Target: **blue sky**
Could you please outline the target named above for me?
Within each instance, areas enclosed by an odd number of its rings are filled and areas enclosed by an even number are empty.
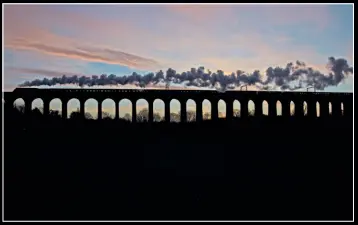
[[[289,62],[301,61],[324,73],[328,72],[325,67],[329,57],[344,58],[353,66],[353,5],[172,5],[15,5],[3,4],[4,38],[4,77],[3,90],[11,91],[20,83],[37,78],[59,76],[63,74],[92,75],[106,74],[127,75],[136,72],[141,74],[151,71],[166,70],[169,66],[179,72],[187,71],[194,67],[202,66],[213,71],[220,69],[229,74],[239,69],[250,72],[257,69],[263,72],[270,66],[284,66]],[[330,87],[324,91],[353,92],[353,77],[351,76],[338,86]],[[115,50],[116,54],[109,55],[106,49]],[[85,54],[77,48],[86,49]]]

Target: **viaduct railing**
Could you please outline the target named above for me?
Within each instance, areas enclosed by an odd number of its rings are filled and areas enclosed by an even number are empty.
[[[84,118],[85,113],[84,108],[85,101],[89,99],[95,99],[98,103],[98,119],[102,119],[102,102],[106,99],[112,99],[115,103],[115,118],[119,118],[119,101],[126,98],[132,102],[132,121],[136,121],[136,102],[140,99],[144,99],[148,102],[149,116],[149,121],[153,121],[153,102],[157,99],[164,101],[165,109],[165,120],[170,122],[170,100],[175,99],[180,102],[181,122],[186,121],[186,102],[190,99],[195,101],[196,105],[196,121],[202,120],[202,103],[205,99],[210,101],[211,105],[211,118],[214,120],[218,118],[218,101],[223,100],[226,104],[226,118],[229,119],[233,118],[233,104],[235,100],[240,101],[240,117],[248,117],[248,103],[251,99],[255,105],[255,116],[263,115],[262,105],[263,101],[267,101],[268,105],[268,116],[277,116],[276,109],[278,100],[281,104],[282,116],[287,117],[291,116],[290,105],[291,100],[295,105],[295,116],[299,117],[304,115],[304,101],[307,105],[306,112],[308,117],[316,117],[316,103],[319,103],[320,117],[326,117],[330,116],[337,117],[353,117],[353,93],[301,92],[247,91],[227,91],[223,93],[215,91],[197,90],[151,90],[129,89],[48,89],[26,88],[18,88],[11,92],[4,92],[4,97],[5,105],[9,106],[13,106],[14,101],[19,98],[23,99],[25,103],[25,115],[31,111],[31,104],[33,100],[39,98],[43,100],[44,106],[44,115],[49,114],[50,108],[50,101],[57,98],[61,100],[62,104],[62,117],[67,119],[67,104],[70,99],[78,99],[80,103],[80,112]],[[331,114],[329,111],[329,104],[331,104]],[[344,107],[344,112],[342,115],[342,103]]]

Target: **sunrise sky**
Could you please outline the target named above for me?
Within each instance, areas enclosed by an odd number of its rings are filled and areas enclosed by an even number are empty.
[[[250,72],[256,69],[264,71],[270,66],[284,66],[289,62],[302,61],[316,69],[326,73],[325,66],[329,57],[344,58],[353,66],[353,5],[208,5],[117,5],[39,5],[3,4],[3,33],[4,39],[3,60],[3,91],[11,91],[22,82],[39,78],[67,75],[97,75],[104,74],[129,75],[134,71],[140,73],[155,72],[161,69],[165,71],[170,67],[181,73],[195,67],[203,66],[212,71],[220,69],[229,74],[239,69]],[[325,91],[353,92],[353,77],[351,76],[338,86],[326,88]]]

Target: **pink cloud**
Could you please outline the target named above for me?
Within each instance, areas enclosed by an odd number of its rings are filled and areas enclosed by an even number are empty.
[[[38,18],[46,18],[43,16],[48,16],[49,20],[55,25],[59,15],[57,11],[50,11],[55,14],[50,16],[44,8],[32,6],[6,6],[5,15],[5,26],[4,39],[5,47],[15,49],[32,50],[46,54],[65,57],[69,58],[95,62],[102,62],[112,64],[116,64],[138,69],[150,69],[157,68],[159,64],[155,60],[124,52],[115,48],[102,45],[95,45],[82,40],[75,39],[57,35],[33,23]],[[95,26],[97,31],[101,32],[101,27],[109,27],[102,21],[88,18],[68,13],[68,17],[62,15],[67,21],[71,25],[69,18],[74,20],[72,24],[81,25],[82,29],[91,29],[92,34]],[[31,21],[24,20],[18,14],[25,13]]]

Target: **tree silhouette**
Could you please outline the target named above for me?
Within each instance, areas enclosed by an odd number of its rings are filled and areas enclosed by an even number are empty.
[[[59,119],[61,118],[61,115],[59,111],[57,110],[50,110],[49,115],[50,118]]]
[[[25,110],[25,106],[23,105],[14,105],[14,106],[20,113],[24,113]]]
[[[170,121],[173,122],[180,122],[180,111],[178,114],[173,112],[174,113],[170,113]]]
[[[144,122],[148,121],[148,118],[149,112],[148,108],[144,108],[137,113],[136,121],[139,122]]]
[[[106,112],[102,112],[102,119],[106,120],[110,120],[114,118],[113,117],[110,113]]]
[[[233,116],[236,117],[240,117],[241,113],[239,109],[234,109],[233,112]]]
[[[211,118],[211,114],[209,112],[205,112],[207,113],[204,113],[203,118],[205,120],[210,120]]]
[[[153,118],[154,122],[159,122],[163,121],[164,118],[157,112],[153,114]]]
[[[186,118],[187,122],[191,122],[196,121],[196,113],[197,112],[193,111],[189,110],[191,111],[187,111],[187,117]]]
[[[85,113],[84,118],[82,116],[79,110],[75,111],[73,111],[70,115],[70,119],[76,120],[81,119],[93,120],[94,119],[92,115],[88,112]]]
[[[93,120],[94,119],[92,115],[93,114],[91,114],[88,112],[86,112],[85,115],[85,119],[89,120]]]
[[[125,120],[131,121],[132,119],[131,115],[128,113],[126,113],[123,118]]]
[[[31,114],[34,116],[39,117],[41,117],[43,114],[39,108],[35,107],[35,108],[31,110]]]
[[[74,120],[77,119],[81,118],[81,115],[79,111],[73,111],[70,115],[70,117],[69,118]]]

